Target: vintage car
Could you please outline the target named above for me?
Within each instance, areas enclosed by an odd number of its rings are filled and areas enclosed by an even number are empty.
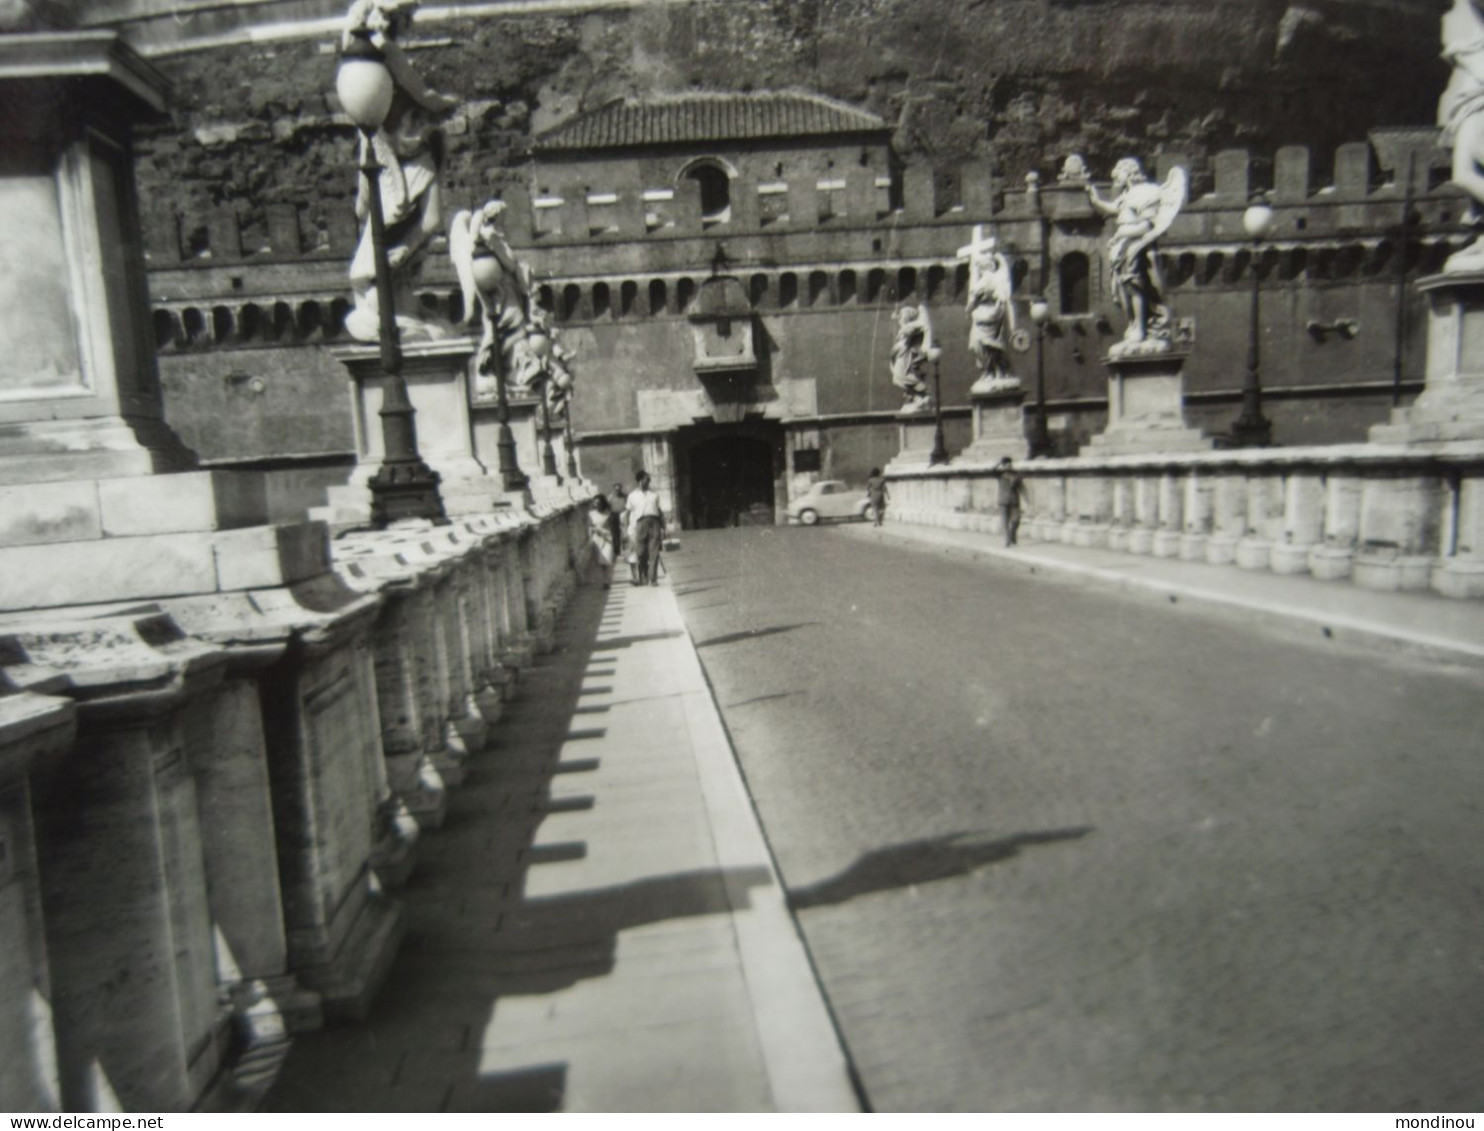
[[[869,512],[869,499],[864,489],[853,488],[843,481],[825,480],[813,484],[807,492],[789,504],[787,510],[789,521],[810,526],[827,519],[865,519]]]

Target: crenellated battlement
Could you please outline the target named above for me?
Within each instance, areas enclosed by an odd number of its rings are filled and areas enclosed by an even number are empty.
[[[525,249],[686,239],[715,239],[990,222],[1011,225],[1047,219],[1061,225],[1102,222],[1087,201],[1083,184],[1030,174],[1015,183],[996,176],[986,159],[945,167],[913,164],[891,178],[868,168],[849,168],[824,178],[813,174],[767,181],[733,177],[728,207],[712,215],[703,214],[699,184],[687,177],[672,185],[603,187],[558,181],[550,192],[537,194],[521,183],[504,188],[506,230],[513,246]],[[1289,146],[1259,157],[1246,150],[1224,150],[1208,162],[1192,165],[1181,153],[1159,152],[1145,163],[1152,176],[1162,179],[1175,164],[1188,166],[1193,195],[1165,241],[1174,244],[1241,238],[1240,214],[1254,192],[1268,192],[1277,212],[1273,240],[1376,231],[1398,224],[1397,205],[1409,195],[1423,222],[1431,226],[1459,223],[1464,197],[1446,181],[1448,162],[1433,128],[1375,130],[1367,140],[1343,145],[1334,153],[1326,183],[1319,182],[1315,157],[1305,146]],[[167,204],[145,212],[146,244],[151,268],[198,264],[274,263],[339,259],[353,252],[359,233],[349,206],[327,212],[322,225],[307,223],[307,209],[293,203],[273,203],[251,225],[229,204],[204,215],[180,216]],[[449,193],[448,211],[481,203]]]

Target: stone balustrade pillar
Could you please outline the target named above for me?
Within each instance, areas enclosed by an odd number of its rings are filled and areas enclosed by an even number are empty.
[[[1118,476],[1113,479],[1112,492],[1112,519],[1107,538],[1107,548],[1120,552],[1127,552],[1129,548],[1129,541],[1136,518],[1135,509],[1135,482],[1127,476]]]
[[[1211,532],[1205,544],[1205,559],[1209,564],[1227,565],[1236,563],[1238,544],[1247,533],[1247,484],[1244,475],[1237,470],[1222,468],[1210,477],[1212,489],[1211,506]]]
[[[1257,471],[1248,473],[1246,482],[1247,512],[1246,524],[1247,534],[1237,543],[1236,562],[1240,568],[1255,570],[1267,570],[1270,566],[1272,545],[1282,537],[1283,476],[1275,471]]]
[[[1439,553],[1443,516],[1441,503],[1445,496],[1440,476],[1396,468],[1379,468],[1365,475],[1361,498],[1360,547],[1353,562],[1352,580],[1361,587],[1385,590],[1412,590],[1429,588]]]
[[[1179,552],[1182,530],[1184,495],[1182,478],[1175,470],[1166,470],[1159,477],[1158,490],[1159,526],[1154,535],[1152,547],[1152,556],[1164,558],[1176,556]]]
[[[0,1014],[0,1109],[12,1112],[53,1112],[62,1109],[56,1058],[56,1040],[51,1015],[52,983],[47,954],[30,780],[33,774],[44,774],[73,747],[77,712],[68,698],[19,689],[0,672],[0,1000],[6,1007]],[[65,688],[66,679],[54,676],[50,682],[53,690]]]
[[[1309,570],[1313,576],[1322,580],[1338,580],[1350,577],[1359,537],[1361,499],[1363,482],[1358,474],[1333,472],[1326,477],[1322,542],[1309,552]]]
[[[75,743],[32,778],[33,808],[61,1105],[67,1111],[184,1111],[196,1106],[218,1075],[227,1041],[227,1016],[218,1000],[215,950],[198,802],[187,731],[181,719],[189,704],[215,686],[226,672],[223,652],[187,638],[168,617],[153,615],[7,627],[4,653],[11,661],[63,670],[67,675],[66,694],[76,702],[78,727]]]
[[[1157,474],[1145,472],[1137,475],[1134,488],[1135,525],[1129,534],[1128,551],[1137,554],[1151,554],[1159,524],[1160,506],[1160,479]]]
[[[1190,561],[1205,561],[1206,550],[1213,526],[1214,494],[1214,482],[1211,476],[1204,474],[1192,468],[1185,479],[1183,505],[1183,529],[1178,552],[1180,559]]]
[[[1108,544],[1114,504],[1112,483],[1107,476],[1099,474],[1084,474],[1070,477],[1074,512],[1069,523],[1072,545],[1084,547],[1102,547]]]
[[[1281,538],[1273,543],[1270,550],[1270,570],[1280,574],[1300,574],[1308,571],[1311,552],[1323,537],[1325,492],[1324,478],[1315,471],[1299,470],[1286,477]]]
[[[1452,550],[1433,571],[1432,588],[1447,596],[1464,598],[1484,596],[1484,475],[1476,462],[1462,467],[1452,480],[1452,489],[1456,494],[1456,503],[1451,512],[1456,516],[1448,543]]]

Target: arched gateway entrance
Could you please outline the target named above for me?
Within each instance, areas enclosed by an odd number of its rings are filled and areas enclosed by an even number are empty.
[[[772,421],[758,421],[727,425],[700,425],[679,430],[675,435],[678,481],[677,504],[682,510],[682,524],[692,529],[775,523],[776,501],[782,488],[784,461],[783,427]]]

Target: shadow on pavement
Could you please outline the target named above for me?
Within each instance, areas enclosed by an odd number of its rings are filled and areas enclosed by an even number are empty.
[[[789,632],[805,627],[817,626],[823,623],[814,621],[747,630],[723,635],[695,642],[695,648],[706,648]]]
[[[261,1110],[314,1112],[435,1111],[545,1112],[563,1110],[571,1063],[550,1058],[551,1044],[577,1044],[579,1037],[545,1030],[537,1023],[495,1025],[496,1006],[502,999],[550,994],[614,971],[619,933],[637,926],[746,908],[753,887],[772,882],[767,868],[687,871],[537,898],[525,895],[530,868],[555,863],[580,864],[590,854],[585,839],[536,845],[537,832],[548,813],[602,809],[602,793],[552,796],[553,780],[574,783],[600,767],[600,757],[563,758],[563,748],[574,739],[602,739],[601,728],[573,729],[581,697],[611,690],[588,683],[593,652],[624,645],[597,639],[605,613],[622,604],[623,590],[580,589],[560,624],[556,649],[523,674],[520,688],[486,752],[470,759],[464,787],[451,794],[445,824],[420,837],[418,869],[403,892],[407,936],[365,1023],[298,1036]],[[512,1066],[507,1062],[538,1038],[544,1042],[538,1063]],[[668,633],[627,638],[628,642],[669,637]]]
[[[856,897],[960,876],[987,865],[1003,862],[1019,854],[1023,848],[1080,839],[1094,830],[1088,826],[1022,833],[992,841],[966,841],[973,833],[957,833],[904,843],[868,852],[843,872],[820,883],[789,891],[789,905],[797,910],[843,903]]]

